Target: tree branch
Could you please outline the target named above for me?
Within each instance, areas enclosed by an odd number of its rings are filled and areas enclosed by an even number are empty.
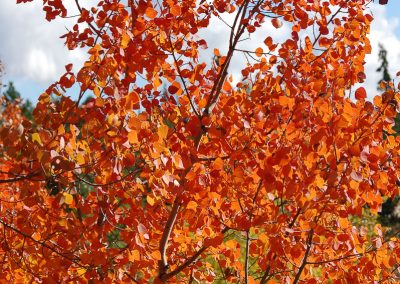
[[[173,205],[172,209],[165,226],[161,240],[159,249],[161,254],[161,259],[159,262],[159,277],[160,279],[164,279],[167,271],[169,267],[166,254],[166,250],[168,245],[168,241],[171,233],[178,214],[179,210],[181,206],[181,199],[180,197],[182,193],[180,193],[176,198]]]
[[[16,176],[18,177],[8,179],[0,180],[0,184],[5,183],[11,183],[21,181],[26,179],[30,179],[31,178],[39,175],[40,171],[36,171],[36,172],[31,173],[27,175],[21,176]]]
[[[92,30],[98,35],[100,35],[100,31],[93,26],[92,23],[88,22],[87,23]],[[75,0],[76,5],[80,13],[81,15],[82,13],[82,7],[80,5],[78,0]]]
[[[84,265],[83,265],[77,261],[73,258],[69,257],[66,255],[58,251],[53,247],[40,240],[36,240],[31,236],[25,233],[11,225],[0,219],[0,223],[6,228],[10,229],[15,232],[24,237],[25,238],[29,239],[38,244],[50,250],[60,256],[66,259],[80,267],[87,269],[92,268]]]
[[[250,241],[249,232],[247,229],[246,234],[246,245],[245,262],[245,284],[248,284],[249,268],[249,249]]]
[[[301,266],[300,266],[298,271],[293,282],[293,284],[297,284],[299,282],[302,272],[307,264],[307,259],[311,249],[312,245],[312,240],[314,232],[313,229],[311,229],[308,235],[307,241],[307,245],[306,252],[305,252]]]
[[[194,255],[187,259],[184,263],[179,266],[174,270],[169,273],[162,275],[160,275],[160,279],[163,281],[165,281],[176,275],[182,271],[190,265],[195,261],[196,261],[199,256],[211,246],[207,246],[205,245],[199,249]],[[225,227],[221,232],[223,234],[225,234],[230,228]]]
[[[174,60],[175,65],[177,69],[178,74],[181,80],[184,87],[185,92],[186,96],[188,99],[192,109],[196,116],[200,117],[200,116],[192,101],[185,81],[180,68],[179,65],[178,61],[175,55],[175,50],[172,43],[171,37],[169,35],[169,39],[171,50],[172,56]]]

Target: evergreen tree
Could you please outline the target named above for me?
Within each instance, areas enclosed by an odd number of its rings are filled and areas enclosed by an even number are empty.
[[[32,120],[33,118],[32,114],[33,108],[33,107],[32,103],[28,100],[26,100],[22,101],[20,93],[17,91],[13,83],[14,82],[9,82],[7,90],[3,93],[4,96],[7,101],[14,102],[19,102],[21,103],[21,107],[22,113],[27,119]]]
[[[380,213],[379,222],[383,225],[393,227],[397,227],[400,223],[400,213],[399,215],[400,207],[400,202],[399,204],[400,196],[395,198],[390,198],[385,201],[382,205],[382,209]],[[378,90],[385,91],[388,87],[387,83],[385,88],[382,89],[381,82],[389,83],[392,79],[389,73],[389,63],[387,59],[387,51],[382,44],[379,44],[379,60],[381,63],[380,67],[375,71],[382,72],[382,79],[378,83]],[[395,130],[395,136],[400,135],[400,113],[398,113],[395,120],[395,124],[392,130]]]
[[[382,90],[380,84],[382,81],[387,83],[391,81],[392,80],[390,75],[389,73],[387,55],[387,51],[382,44],[379,44],[379,60],[381,61],[381,65],[380,66],[376,71],[378,72],[382,72],[382,79],[379,81],[378,86],[378,90]]]

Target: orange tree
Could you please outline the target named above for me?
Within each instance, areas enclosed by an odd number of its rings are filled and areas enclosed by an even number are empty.
[[[400,244],[395,233],[388,237],[378,224],[372,233],[352,225],[348,219],[361,214],[366,206],[375,215],[380,209],[382,198],[398,194],[399,138],[391,135],[400,95],[392,84],[371,102],[366,100],[366,89],[352,87],[364,79],[364,58],[371,48],[367,37],[372,19],[367,0],[293,0],[181,1],[109,0],[99,1],[95,7],[85,8],[76,0],[79,12],[76,25],[64,36],[68,49],[83,48],[88,51],[88,59],[76,74],[68,64],[65,74],[40,97],[33,114],[34,123],[22,118],[17,104],[4,101],[1,112],[0,167],[1,278],[9,282],[28,281],[48,283],[73,281],[130,282],[140,283],[159,282],[327,283],[388,283],[394,280],[400,257]],[[228,23],[230,34],[225,51],[214,48],[201,36],[214,27],[209,22],[229,16],[233,20]],[[287,27],[290,31],[287,39],[279,42],[268,33],[253,51],[238,47],[241,42],[269,23],[277,29]],[[43,0],[47,20],[71,15],[60,0]],[[244,53],[248,58],[241,67],[242,80],[234,84],[230,68],[233,58]],[[199,56],[204,49],[214,50],[214,60],[202,61]],[[78,86],[78,98],[75,102],[65,94],[74,85]],[[82,106],[80,102],[87,93],[95,97]]]

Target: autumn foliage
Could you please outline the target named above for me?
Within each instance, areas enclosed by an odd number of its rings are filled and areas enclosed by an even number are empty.
[[[8,282],[66,283],[70,281],[96,283],[147,283],[151,282],[190,283],[341,283],[395,283],[400,254],[400,244],[396,232],[389,234],[378,224],[372,232],[353,225],[350,220],[368,208],[377,215],[384,198],[399,194],[400,138],[393,135],[393,123],[400,100],[396,87],[391,84],[370,102],[363,87],[355,87],[356,83],[364,81],[364,58],[371,50],[368,37],[372,16],[367,0],[287,0],[187,1],[103,0],[90,9],[75,1],[80,12],[75,25],[63,36],[69,49],[82,48],[88,52],[88,59],[76,73],[70,64],[60,79],[41,95],[34,111],[34,122],[23,118],[17,102],[2,101],[0,121],[0,278]],[[272,29],[289,28],[289,37],[279,43],[268,32],[255,50],[240,50],[237,45],[267,24]],[[229,17],[230,38],[220,51],[204,38],[211,22]],[[63,0],[43,0],[47,20],[71,16]],[[232,75],[232,59],[245,54],[240,75]],[[213,58],[202,59],[199,55],[208,50],[213,51]],[[87,104],[81,104],[87,94],[94,97]],[[73,100],[68,96],[77,90],[78,100]]]

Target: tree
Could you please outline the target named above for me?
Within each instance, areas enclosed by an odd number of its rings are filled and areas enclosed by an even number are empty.
[[[34,119],[33,118],[32,116],[33,106],[29,99],[22,101],[20,93],[16,90],[14,85],[13,82],[9,82],[7,90],[5,91],[3,95],[6,101],[10,102],[14,102],[18,104],[21,104],[21,110],[23,115],[30,120]]]
[[[380,82],[379,83],[383,82],[387,83],[391,81],[391,76],[390,76],[388,68],[387,51],[382,44],[379,44],[379,60],[381,61],[381,65],[379,67],[376,71],[378,72],[382,72],[382,78]],[[378,83],[378,89],[381,90],[383,89],[381,88]]]
[[[383,203],[379,218],[380,223],[386,226],[390,226],[396,229],[399,223],[400,218],[399,209],[400,209],[399,198],[397,195],[395,198],[389,198]],[[384,91],[389,88],[387,84],[391,82],[391,77],[389,73],[389,63],[387,59],[387,52],[383,45],[379,43],[379,59],[381,63],[380,67],[375,71],[382,72],[382,79],[378,83],[378,90]],[[395,119],[393,128],[394,132],[392,135],[396,136],[399,135],[400,127],[400,113],[397,113]]]
[[[349,218],[360,215],[367,204],[372,214],[377,214],[384,198],[398,195],[399,139],[391,135],[384,139],[382,131],[391,134],[399,96],[392,83],[382,96],[376,96],[372,102],[367,101],[365,88],[351,89],[353,85],[364,78],[364,56],[371,51],[368,34],[372,17],[364,0],[306,1],[217,0],[211,3],[204,1],[128,1],[106,0],[91,8],[78,6],[77,24],[64,36],[68,49],[88,48],[89,59],[77,73],[73,73],[71,64],[66,66],[66,73],[40,97],[33,113],[35,126],[11,111],[1,113],[7,122],[0,129],[1,169],[1,192],[0,221],[2,228],[2,278],[8,281],[65,282],[71,281],[132,282],[139,283],[158,282],[301,283],[364,283],[393,281],[400,258],[400,245],[397,232],[387,237],[379,224],[372,231],[352,226]],[[229,26],[230,36],[226,51],[215,49],[201,35],[210,28],[210,21],[222,18]],[[276,29],[292,29],[289,37],[280,43],[270,34],[253,50],[242,49],[241,42],[270,23]],[[43,1],[47,19],[71,16],[61,1]],[[234,85],[230,72],[233,57],[244,53],[248,61],[242,63],[242,80]],[[204,49],[214,50],[214,61],[202,63],[198,56]],[[67,90],[75,83],[81,88],[76,102],[67,96]],[[79,108],[85,94],[92,94],[95,98]]]

